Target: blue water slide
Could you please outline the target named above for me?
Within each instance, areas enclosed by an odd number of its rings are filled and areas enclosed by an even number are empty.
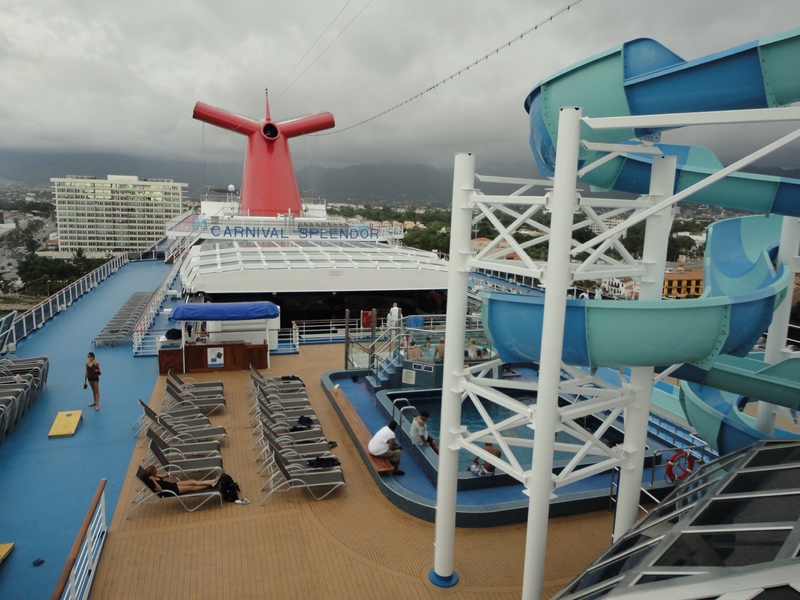
[[[686,200],[771,215],[740,218],[716,223],[709,228],[704,269],[704,295],[697,300],[634,302],[591,300],[567,300],[563,357],[565,363],[591,368],[645,366],[663,367],[682,363],[679,375],[689,381],[681,387],[687,415],[711,444],[727,452],[764,436],[753,429],[753,421],[738,410],[742,393],[796,410],[800,401],[800,360],[770,365],[746,357],[768,326],[777,305],[783,301],[794,280],[786,265],[774,263],[783,219],[776,215],[800,216],[800,180],[734,173]],[[530,116],[531,146],[540,172],[553,175],[559,107],[582,106],[584,115],[593,117],[777,107],[800,100],[800,81],[795,72],[800,59],[800,29],[692,61],[685,61],[659,43],[648,39],[634,40],[561,71],[537,85],[524,101]],[[541,357],[543,298],[485,291],[482,295],[484,325],[500,357],[507,362],[538,362]],[[660,129],[595,131],[582,124],[581,138],[596,142],[633,143],[633,137],[656,142],[664,154],[677,156],[676,193],[723,168],[709,149],[660,144]],[[648,193],[651,164],[636,154],[620,156],[583,176],[594,188]],[[583,148],[579,159],[585,164],[603,156]]]
[[[707,258],[704,268],[704,293],[701,298],[681,301],[637,301],[567,300],[563,361],[569,364],[591,367],[667,366],[678,363],[689,363],[707,371],[720,355],[746,356],[768,326],[775,308],[783,299],[792,280],[791,272],[782,264],[775,268],[772,261],[776,237],[780,235],[782,217],[749,216],[716,223],[709,227],[707,252],[722,253],[727,258],[718,260]],[[545,298],[498,292],[481,292],[483,318],[488,334],[500,357],[506,362],[537,362],[541,359],[542,323]]]
[[[800,78],[795,75],[800,58],[800,28],[688,62],[652,39],[637,39],[590,58],[553,75],[535,86],[524,102],[530,117],[530,143],[538,168],[543,175],[552,176],[554,169],[559,107],[580,106],[585,116],[596,117],[714,111],[778,107],[800,100]],[[736,173],[690,196],[687,201],[761,213],[800,216],[800,180],[741,173]],[[620,129],[596,131],[583,124],[581,131],[582,139],[595,142],[625,142],[634,138],[656,142],[664,154],[676,156],[678,164],[674,190],[681,191],[721,169],[718,159],[706,148],[660,144],[661,129]],[[640,194],[648,192],[651,159],[633,154],[623,154],[584,175],[581,180],[599,190],[616,190]],[[580,157],[582,164],[601,158],[601,153],[582,149]]]
[[[774,438],[800,438],[796,433],[777,428],[772,436],[768,436],[756,429],[756,419],[742,411],[747,398],[737,393],[732,393],[688,381],[682,381],[680,385],[680,401],[687,418],[702,439],[722,455],[738,450],[759,440]]]

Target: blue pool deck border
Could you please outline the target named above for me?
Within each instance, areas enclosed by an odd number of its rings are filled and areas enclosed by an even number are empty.
[[[406,439],[401,467],[405,474],[401,477],[380,474],[375,471],[366,452],[356,440],[351,429],[332,398],[331,391],[336,384],[343,391],[369,431],[374,432],[389,422],[390,417],[379,404],[376,394],[370,391],[366,379],[366,370],[329,371],[321,377],[321,385],[351,437],[379,490],[389,501],[408,514],[430,522],[435,522],[436,502],[436,487],[420,465],[408,456],[409,444]],[[457,497],[456,526],[468,528],[493,527],[527,521],[529,497],[524,493],[522,483],[510,486],[458,491]],[[559,489],[556,498],[550,505],[550,518],[608,509],[611,486],[611,475],[602,474]]]

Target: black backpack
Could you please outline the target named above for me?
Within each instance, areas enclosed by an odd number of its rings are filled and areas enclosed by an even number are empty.
[[[238,492],[241,490],[238,484],[230,475],[223,473],[220,477],[217,483],[217,488],[221,493],[222,497],[229,502],[234,502],[239,499]]]

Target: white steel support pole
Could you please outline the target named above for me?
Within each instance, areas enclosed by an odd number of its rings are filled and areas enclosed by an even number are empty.
[[[625,428],[623,448],[626,454],[626,461],[621,468],[613,535],[614,542],[631,528],[637,519],[644,464],[650,406],[653,384],[654,368],[649,366],[632,367],[630,383],[634,401],[625,409]],[[639,299],[645,301],[656,301],[662,298],[667,249],[673,218],[673,207],[669,207],[648,217],[646,223],[642,262],[646,271],[640,285]],[[672,194],[676,167],[676,158],[672,156],[660,156],[653,159],[650,188],[650,194],[656,202]]]
[[[573,217],[577,202],[576,184],[580,138],[581,108],[565,107],[560,109],[554,185],[550,203],[551,213],[551,233],[546,274],[539,383],[535,416],[535,428],[532,466],[527,483],[529,503],[522,595],[523,600],[540,599],[543,585],[550,497],[553,489],[553,460],[558,413],[558,405],[567,293],[571,281],[570,258]]]
[[[788,330],[792,305],[792,290],[790,285],[787,296],[775,311],[767,335],[767,341],[765,351],[765,362],[772,364],[780,362],[785,358],[783,351],[787,344]],[[791,217],[783,217],[781,239],[778,252],[777,261],[793,265],[797,265],[796,258],[800,252],[800,219]],[[756,428],[761,432],[770,436],[774,435],[775,417],[774,406],[766,402],[760,401],[757,410]]]
[[[443,372],[440,442],[435,530],[434,565],[429,574],[430,581],[439,587],[451,587],[457,583],[458,577],[453,568],[459,450],[457,443],[461,425],[461,385],[464,363],[463,351],[465,339],[468,283],[467,261],[470,256],[470,243],[472,212],[469,201],[474,190],[475,158],[472,153],[458,153],[455,158],[454,171],[446,322],[446,339]]]

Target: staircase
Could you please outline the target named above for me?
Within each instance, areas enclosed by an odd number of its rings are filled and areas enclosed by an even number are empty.
[[[378,363],[376,368],[370,370],[370,374],[366,376],[366,380],[373,392],[384,388],[391,389],[400,387],[401,379],[401,362],[398,356],[392,354],[387,357],[381,359]]]

